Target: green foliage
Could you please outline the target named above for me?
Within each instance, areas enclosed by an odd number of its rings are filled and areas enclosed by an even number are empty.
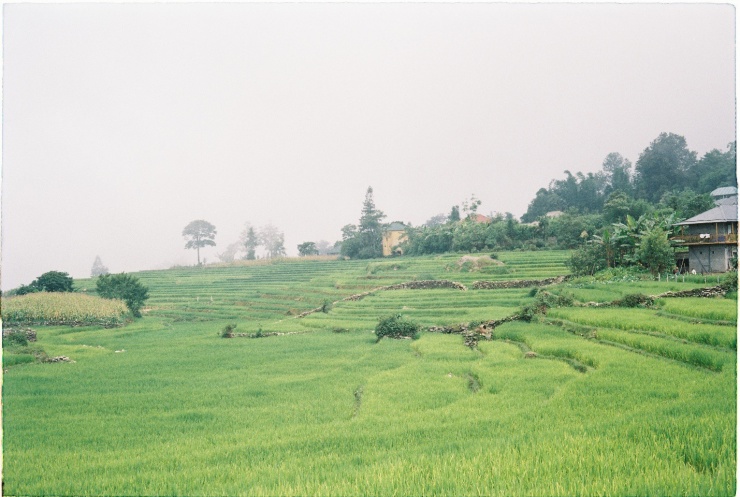
[[[26,333],[22,331],[13,331],[3,336],[2,340],[4,348],[10,346],[28,346],[28,341]]]
[[[34,280],[28,285],[22,285],[16,289],[9,291],[7,296],[18,295],[24,295],[37,292],[74,292],[73,281],[67,272],[50,271],[43,274]]]
[[[147,287],[141,284],[138,278],[124,273],[109,275],[103,275],[99,277],[96,283],[97,292],[101,297],[109,299],[119,299],[124,301],[129,309],[135,317],[141,317],[140,310],[144,303],[149,297]]]
[[[727,150],[723,152],[717,149],[714,149],[706,153],[689,172],[689,177],[692,184],[698,192],[710,192],[718,187],[729,186],[737,186],[736,151],[736,141],[727,145]]]
[[[732,271],[729,271],[723,276],[720,284],[726,292],[736,292],[738,289],[738,273],[737,269]]]
[[[714,199],[707,193],[698,193],[688,188],[681,191],[676,191],[666,192],[660,199],[660,206],[670,208],[675,214],[676,218],[681,220],[689,218],[699,214],[715,207]]]
[[[387,317],[380,318],[376,326],[374,331],[378,341],[385,337],[392,338],[416,338],[420,330],[420,325],[403,317],[399,314],[395,314]]]
[[[675,266],[675,258],[673,249],[668,239],[668,233],[663,229],[658,226],[645,233],[641,236],[640,244],[635,254],[640,263],[648,269],[654,275],[668,271],[672,271]]]
[[[216,245],[214,239],[216,235],[216,229],[214,225],[204,220],[194,220],[185,227],[182,232],[182,236],[188,240],[185,246],[186,249],[196,249],[198,261],[198,265],[201,265],[199,252],[202,247]]]
[[[222,338],[233,338],[234,336],[234,332],[238,325],[234,324],[228,324],[222,329],[221,334],[220,334]]]
[[[259,245],[259,240],[254,228],[250,226],[247,231],[244,238],[244,244],[246,252],[244,259],[248,260],[256,260],[256,254],[255,256],[256,249]]]
[[[566,265],[573,275],[593,275],[597,272],[607,268],[607,260],[605,251],[603,246],[596,244],[583,244],[580,248],[573,252],[570,258],[566,261]]]
[[[358,226],[348,225],[343,228],[343,242],[340,250],[342,255],[346,257],[362,259],[377,258],[382,256],[382,246],[383,226],[381,222],[385,217],[384,213],[376,208],[373,199],[373,191],[372,187],[368,187],[363,205],[360,221]]]
[[[108,274],[108,267],[104,266],[100,257],[96,255],[93,265],[91,269],[91,277],[96,277],[104,274]]]
[[[50,271],[43,274],[36,279],[32,285],[38,288],[42,291],[53,292],[73,292],[73,280],[66,272]]]
[[[316,246],[315,242],[305,242],[297,245],[299,256],[319,255],[319,251]]]
[[[661,133],[641,154],[635,165],[635,187],[640,197],[654,203],[659,201],[663,194],[676,188],[681,189],[688,185],[688,173],[695,165],[697,158],[696,152],[688,150],[685,137],[671,133]]]
[[[460,217],[459,206],[456,205],[452,206],[451,211],[448,217],[448,222],[453,223],[460,221]]]
[[[538,316],[546,314],[549,309],[560,307],[569,307],[573,305],[574,299],[572,295],[566,293],[556,294],[544,291],[540,291],[536,295],[535,301],[528,304],[522,307],[518,314],[520,319],[526,322],[530,322]]]
[[[614,302],[614,306],[632,308],[639,307],[652,307],[656,301],[653,297],[639,293],[625,295],[622,299],[620,299]]]
[[[259,241],[266,251],[269,258],[285,256],[284,239],[284,233],[279,230],[276,226],[268,223],[268,224],[260,228],[258,236]]]

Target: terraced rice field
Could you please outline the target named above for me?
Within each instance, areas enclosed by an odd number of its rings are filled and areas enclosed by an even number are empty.
[[[372,330],[380,317],[398,313],[426,327],[483,321],[508,317],[536,298],[530,288],[471,290],[473,281],[534,279],[566,274],[564,252],[498,253],[500,264],[474,272],[459,271],[460,255],[363,261],[295,260],[229,267],[188,268],[138,273],[151,295],[144,317],[120,329],[39,327],[38,342],[50,355],[68,355],[75,363],[17,365],[5,371],[3,396],[4,482],[7,495],[644,495],[734,495],[736,488],[736,299],[662,299],[656,309],[561,307],[534,321],[505,323],[471,349],[459,335],[423,332],[418,340],[375,340]],[[550,292],[574,294],[579,301],[610,301],[630,293],[652,293],[703,286],[698,282],[640,282],[604,284],[582,280],[546,288]],[[435,279],[461,282],[470,289],[376,290],[392,284]],[[291,332],[281,336],[220,338],[226,324],[237,324],[236,332]],[[365,291],[370,293],[357,300],[342,300]],[[326,304],[324,311],[300,315]],[[82,281],[80,287],[95,288],[91,281]]]

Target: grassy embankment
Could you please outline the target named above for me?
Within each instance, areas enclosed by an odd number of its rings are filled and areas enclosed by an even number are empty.
[[[508,323],[494,330],[494,341],[481,341],[474,350],[464,346],[461,336],[424,333],[418,341],[375,340],[371,331],[380,316],[398,312],[427,326],[506,317],[533,300],[528,288],[500,290],[403,290],[376,292],[359,301],[336,301],[353,294],[408,280],[449,279],[469,285],[475,280],[526,279],[564,274],[564,253],[499,253],[503,265],[460,273],[458,256],[403,258],[387,261],[301,261],[249,266],[145,272],[136,275],[150,288],[150,309],[143,318],[121,329],[38,327],[39,342],[51,353],[69,355],[77,363],[19,365],[6,372],[4,394],[4,477],[6,494],[145,495],[408,495],[431,494],[462,495],[733,495],[735,490],[735,349],[732,338],[736,318],[736,301],[728,299],[667,299],[660,309],[562,308],[550,310],[549,321]],[[704,286],[699,282],[608,284],[607,301],[628,293],[651,293]],[[712,355],[708,365],[646,345],[635,337]],[[219,337],[222,327],[235,322],[238,331],[306,332],[256,339]],[[327,302],[338,303],[298,320],[297,315]],[[711,306],[712,324],[692,323],[706,317]],[[561,291],[575,293],[574,284],[562,284]],[[538,357],[525,360],[524,349],[535,351]],[[586,291],[583,300],[600,300]],[[579,371],[571,361],[588,366]]]

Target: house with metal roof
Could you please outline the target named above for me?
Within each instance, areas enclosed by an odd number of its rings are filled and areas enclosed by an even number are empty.
[[[738,189],[733,186],[727,186],[725,187],[720,187],[712,191],[710,194],[715,200],[739,195],[738,194]]]
[[[400,222],[392,222],[384,229],[382,240],[382,244],[383,256],[402,255],[403,252],[399,245],[407,239],[406,230],[406,226]]]
[[[672,240],[688,247],[688,270],[694,270],[699,273],[724,272],[731,268],[731,260],[737,257],[738,249],[738,204],[723,204],[676,224],[681,227],[681,234]]]

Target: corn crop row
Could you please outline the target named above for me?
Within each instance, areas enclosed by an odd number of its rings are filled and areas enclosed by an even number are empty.
[[[115,326],[123,324],[129,315],[129,311],[123,301],[102,298],[83,294],[71,293],[55,293],[42,292],[7,298],[2,300],[2,313],[3,321],[8,324],[75,325],[92,325]]]

